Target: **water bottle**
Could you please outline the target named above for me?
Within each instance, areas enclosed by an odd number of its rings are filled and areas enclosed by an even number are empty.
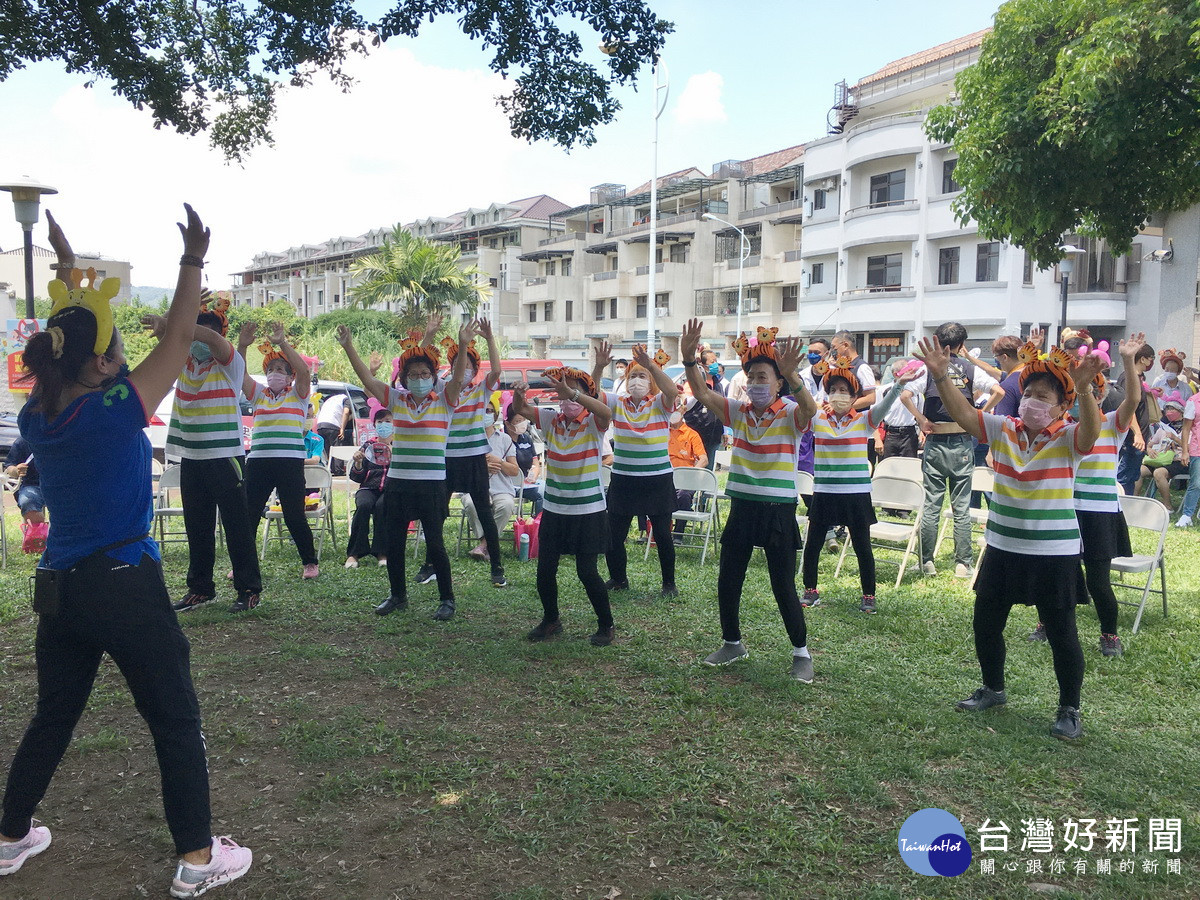
[[[520,561],[529,561],[530,545],[530,536],[528,533],[524,533],[520,536],[519,557]]]

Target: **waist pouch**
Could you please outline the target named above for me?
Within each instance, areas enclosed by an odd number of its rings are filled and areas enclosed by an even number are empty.
[[[58,614],[69,587],[71,576],[84,562],[122,547],[139,542],[149,537],[147,533],[102,547],[67,570],[38,566],[30,580],[30,597],[33,610],[41,616],[53,616]]]

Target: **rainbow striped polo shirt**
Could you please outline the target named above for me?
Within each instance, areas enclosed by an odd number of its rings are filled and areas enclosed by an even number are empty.
[[[538,425],[544,437],[546,454],[546,477],[543,509],[562,515],[583,515],[606,510],[606,501],[600,478],[603,433],[598,430],[594,414],[585,411],[577,419],[567,419],[565,415],[546,409],[538,409]]]
[[[884,396],[866,411],[852,411],[842,418],[820,409],[812,418],[814,438],[814,492],[843,494],[871,492],[871,473],[867,451],[875,430],[884,419],[897,400],[904,386],[894,383]]]
[[[302,460],[307,456],[304,441],[311,403],[308,396],[302,397],[297,393],[294,382],[287,390],[277,396],[260,384],[253,382],[252,392],[247,398],[254,407],[254,415],[251,433],[250,453],[257,458],[296,458]]]
[[[661,393],[638,403],[628,396],[623,397],[607,391],[602,399],[613,410],[613,474],[632,476],[649,476],[670,474],[672,470],[669,454],[669,422],[670,412]]]
[[[463,387],[458,406],[453,410],[447,439],[445,455],[449,457],[471,457],[490,453],[490,448],[485,429],[485,414],[490,397],[499,380],[493,379],[489,373],[483,380],[473,385]]]
[[[235,457],[244,454],[241,415],[238,401],[245,372],[245,360],[231,347],[232,359],[224,364],[213,357],[200,364],[189,354],[183,370],[177,381],[165,450],[167,458],[207,459]]]
[[[796,481],[799,439],[809,424],[800,418],[798,405],[790,399],[778,398],[759,415],[755,414],[751,403],[737,404],[725,398],[725,417],[733,433],[730,468],[725,493],[732,498],[777,503],[795,503],[797,498]]]
[[[1080,460],[1074,484],[1074,505],[1077,510],[1117,513],[1121,513],[1120,494],[1116,479],[1119,449],[1125,439],[1129,426],[1128,421],[1121,430],[1117,418],[1117,411],[1113,410],[1104,416],[1099,436],[1091,452]]]
[[[419,404],[405,388],[391,388],[389,394],[389,406],[393,419],[392,454],[387,478],[401,480],[440,481],[445,479],[446,444],[452,413],[446,398],[444,384],[436,384],[433,392]]]
[[[1035,436],[1030,436],[1020,425],[1019,419],[998,416],[979,411],[980,422],[990,444],[994,463],[995,482],[986,529],[987,544],[1010,552],[1041,556],[1072,556],[1081,553],[1081,543],[1074,503],[1074,486],[1077,469],[1083,456],[1076,447],[1077,424],[1059,420]]]

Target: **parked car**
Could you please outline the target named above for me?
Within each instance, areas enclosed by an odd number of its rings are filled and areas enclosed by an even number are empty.
[[[553,359],[507,359],[501,361],[501,377],[499,391],[510,391],[523,382],[528,382],[530,388],[526,400],[535,405],[557,404],[557,395],[542,375],[543,369],[563,366],[562,361]],[[450,366],[443,366],[439,372],[440,377],[449,377]],[[484,367],[488,365],[485,360]]]

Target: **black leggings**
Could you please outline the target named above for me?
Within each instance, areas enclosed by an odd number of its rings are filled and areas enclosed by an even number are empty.
[[[277,493],[284,522],[297,548],[302,564],[317,564],[318,560],[310,525],[305,513],[305,461],[297,458],[252,457],[246,461],[245,478],[247,502],[252,534],[256,535],[266,502],[274,489]]]
[[[1084,565],[1086,583],[1088,591],[1097,613],[1102,633],[1116,635],[1117,631],[1118,603],[1110,582],[1111,559],[1089,559],[1085,558]]]
[[[743,586],[749,562],[754,550],[754,544],[737,544],[727,540],[722,542],[717,588],[719,609],[723,639],[732,642],[741,641],[740,620],[740,604]],[[795,586],[796,552],[794,548],[771,547],[764,550],[772,590],[791,643],[795,647],[805,647],[807,642],[806,624]]]
[[[848,528],[853,549],[858,563],[862,595],[874,596],[876,591],[876,567],[870,539],[870,525],[864,523]],[[808,529],[809,539],[804,548],[803,555],[803,582],[806,590],[816,590],[818,583],[818,571],[820,556],[824,546],[824,534],[838,523],[822,518],[811,518]]]
[[[576,573],[586,592],[596,614],[599,628],[613,627],[613,619],[607,590],[598,572],[598,553],[575,554]],[[562,553],[547,551],[544,547],[539,550],[536,578],[537,591],[543,607],[545,622],[558,621],[559,617],[557,574]]]
[[[610,543],[606,557],[609,574],[612,580],[619,583],[627,583],[627,555],[625,540],[634,516],[631,514],[622,516],[609,513]],[[656,543],[662,578],[663,587],[674,585],[676,554],[672,534],[672,517],[670,513],[661,515],[648,517]]]
[[[443,524],[447,514],[447,504],[444,481],[426,481],[395,479],[388,478],[385,487],[385,517],[387,533],[387,553],[390,596],[397,599],[407,598],[407,586],[405,577],[407,537],[409,525],[413,520],[421,523],[427,550],[426,558],[436,573],[440,600],[453,602],[454,596],[449,557],[444,544]]]
[[[1055,672],[1059,687],[1059,705],[1078,708],[1085,666],[1077,631],[1074,605],[1050,604],[1036,604],[1052,652]],[[1003,632],[1011,608],[1010,604],[982,599],[977,595],[974,610],[973,624],[977,656],[980,664],[984,685],[996,691],[1005,690],[1004,670],[1006,649]]]

